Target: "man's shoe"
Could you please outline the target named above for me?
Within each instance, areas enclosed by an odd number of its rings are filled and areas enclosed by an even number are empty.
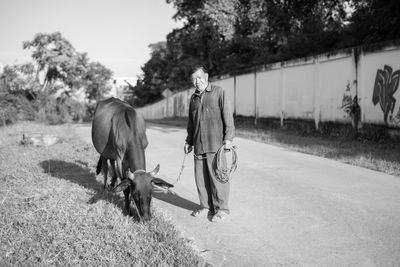
[[[229,214],[223,211],[219,211],[212,217],[211,221],[214,222],[219,222],[223,220],[228,216],[229,216]]]
[[[200,208],[200,209],[193,211],[191,215],[195,217],[205,216],[209,216],[208,215],[210,211],[209,209],[205,208]]]

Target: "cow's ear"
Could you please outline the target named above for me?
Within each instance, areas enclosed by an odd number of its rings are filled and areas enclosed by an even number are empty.
[[[151,176],[155,176],[159,171],[160,170],[160,166],[158,163],[156,167],[152,172],[151,170],[150,174]]]
[[[168,188],[175,187],[173,185],[167,182],[160,178],[153,178],[152,180],[152,184],[158,186],[166,188]]]
[[[115,192],[119,192],[124,190],[129,186],[131,185],[131,180],[129,179],[126,179],[122,180],[120,184],[119,184],[115,187],[114,187],[112,191]]]

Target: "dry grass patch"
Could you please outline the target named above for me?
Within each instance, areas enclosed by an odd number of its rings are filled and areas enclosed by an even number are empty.
[[[98,157],[92,146],[75,139],[73,127],[69,125],[59,126],[47,126],[30,123],[24,123],[0,129],[0,180],[2,184],[0,188],[0,266],[76,265],[83,266],[200,266],[205,264],[195,251],[188,245],[188,241],[180,236],[171,223],[157,210],[153,210],[153,217],[148,223],[142,224],[135,221],[132,217],[124,216],[122,211],[123,201],[121,196],[102,191],[101,177],[97,181],[94,172]],[[60,137],[58,144],[46,147],[38,147],[30,145],[19,145],[23,132],[27,134],[32,133],[51,133]]]

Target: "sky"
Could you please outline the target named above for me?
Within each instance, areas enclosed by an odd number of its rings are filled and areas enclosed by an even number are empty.
[[[113,71],[115,77],[135,77],[142,74],[141,68],[150,58],[149,44],[167,40],[166,36],[175,28],[181,28],[183,23],[175,21],[172,17],[176,12],[172,4],[167,4],[165,0],[34,0],[0,0],[0,65],[19,64],[32,61],[31,56],[32,50],[23,50],[22,45],[23,41],[32,41],[36,33],[46,33],[61,32],[62,36],[71,42],[74,48],[80,53],[87,52],[91,61],[97,61]]]

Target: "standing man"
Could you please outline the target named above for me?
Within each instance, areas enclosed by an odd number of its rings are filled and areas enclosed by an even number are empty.
[[[224,145],[224,149],[231,149],[234,136],[234,127],[233,116],[228,98],[222,88],[209,83],[207,70],[202,66],[195,66],[191,72],[191,80],[196,90],[191,97],[190,102],[188,118],[186,143],[184,149],[185,153],[190,153],[194,147],[194,159],[195,179],[200,201],[200,209],[193,211],[192,216],[196,217],[201,216],[213,215],[211,221],[216,222],[223,220],[229,213],[229,209],[228,205],[230,184],[228,182],[224,184],[217,181],[215,176],[214,167],[215,166],[214,157],[219,148]]]

